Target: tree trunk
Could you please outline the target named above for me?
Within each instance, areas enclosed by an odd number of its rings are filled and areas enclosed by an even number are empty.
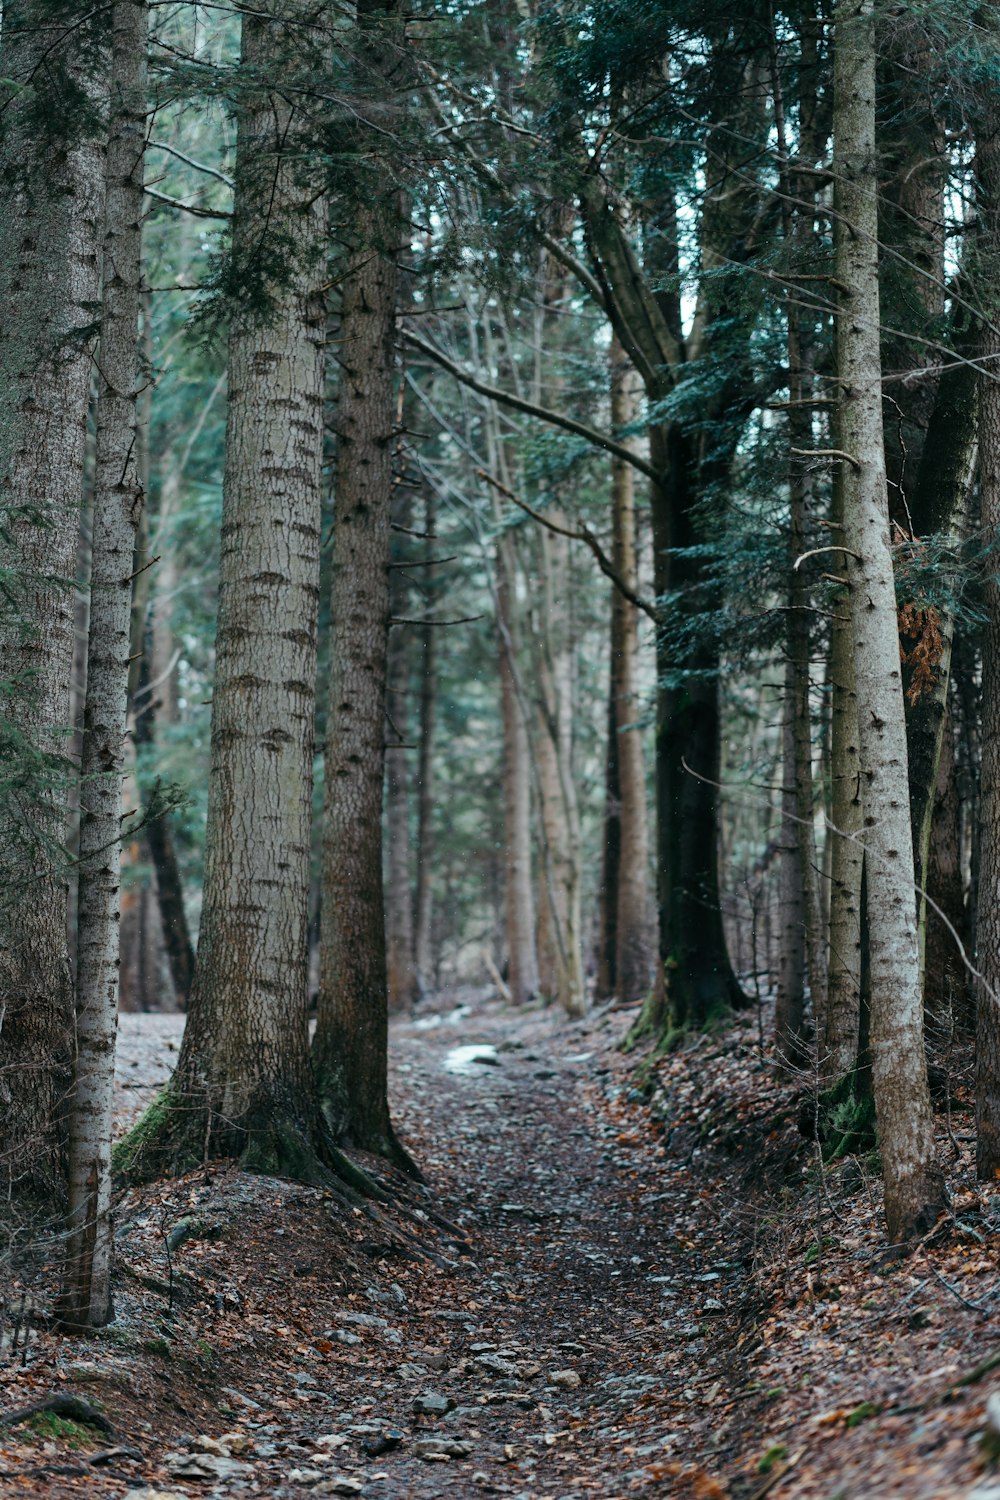
[[[950,1037],[956,1028],[968,1027],[970,978],[954,933],[968,952],[971,946],[965,904],[961,861],[958,788],[956,783],[953,726],[949,714],[944,723],[926,877],[927,902],[924,953],[924,1001],[925,1023],[929,1036]]]
[[[925,992],[937,983],[937,972],[927,969],[925,951],[929,921],[933,920],[940,930],[940,920],[929,916],[925,895],[932,856],[932,833],[944,740],[947,730],[947,713],[955,621],[954,603],[944,602],[937,606],[905,608],[900,619],[901,647],[905,654],[904,687],[905,691],[910,807],[917,892],[918,924]],[[911,506],[915,538],[937,536],[945,539],[948,557],[958,557],[968,531],[969,505],[976,463],[977,433],[977,377],[973,365],[961,363],[941,374]],[[956,597],[960,584],[956,564],[945,562],[938,569],[942,602]],[[961,345],[969,341],[962,332],[956,341]]]
[[[605,768],[602,867],[599,901],[597,970],[594,996],[600,1000],[614,995],[616,983],[618,883],[620,868],[620,791],[618,755],[617,713],[619,666],[619,653],[615,648],[615,590],[612,595],[612,644],[609,660]]]
[[[388,1004],[390,1011],[408,1011],[417,999],[418,991],[414,952],[412,889],[410,875],[409,790],[408,783],[408,693],[407,626],[390,631],[388,644],[385,773],[386,828],[388,843],[388,881],[386,893],[386,932]],[[401,607],[404,590],[393,591]]]
[[[65,780],[74,656],[74,589],[84,472],[85,436],[94,340],[88,333],[100,295],[100,242],[103,207],[103,142],[50,137],[40,146],[28,115],[45,101],[58,119],[65,76],[90,91],[100,87],[81,27],[67,24],[63,35],[52,31],[48,5],[31,1],[4,9],[0,70],[5,78],[33,86],[6,101],[0,204],[0,501],[4,510],[0,562],[6,576],[0,642],[9,756],[30,755],[39,792],[22,818],[5,803],[0,844],[0,880],[4,893],[0,949],[0,1168],[4,1196],[32,1191],[51,1202],[61,1202],[65,1178],[65,1124],[72,1055],[73,999],[67,948],[67,875],[61,867],[66,818]]]
[[[251,1168],[316,1179],[316,1114],[307,1041],[307,943],[323,418],[326,216],[314,163],[296,137],[301,121],[285,90],[269,92],[266,79],[287,79],[324,61],[324,39],[302,24],[315,16],[311,0],[300,0],[277,20],[248,13],[242,19],[242,64],[256,86],[245,94],[238,123],[231,279],[238,301],[231,320],[220,580],[203,906],[195,976],[180,1057],[168,1090],[127,1141],[127,1158],[147,1171],[168,1162],[183,1169],[207,1154],[240,1155]]]
[[[617,779],[619,860],[616,878],[614,989],[620,1001],[629,1002],[644,998],[649,992],[652,971],[649,916],[649,855],[645,771],[641,730],[634,726],[640,714],[638,674],[638,610],[616,588],[612,594],[611,651],[613,662],[615,765]],[[618,577],[635,593],[638,583],[635,532],[634,471],[624,460],[612,458],[613,564]],[[617,341],[612,346],[611,420],[616,434],[629,425],[635,418],[634,374]]]
[[[536,645],[538,657],[534,752],[537,768],[543,840],[542,893],[546,922],[542,929],[548,947],[547,960],[554,974],[554,995],[570,1017],[585,1013],[582,937],[580,827],[572,763],[572,685],[573,641],[570,620],[569,559],[568,540],[563,536],[544,530],[539,537],[543,583],[543,606],[536,620]],[[549,507],[555,524],[565,525],[565,516]]]
[[[806,1059],[804,1039],[806,959],[806,911],[798,817],[795,729],[796,704],[795,691],[796,664],[790,659],[786,662],[782,719],[782,774],[779,885],[779,946],[775,1014],[775,1047],[779,1070],[790,1072],[803,1066]]]
[[[420,632],[421,655],[420,732],[418,771],[418,816],[414,935],[415,959],[419,989],[426,992],[433,988],[434,970],[432,919],[433,915],[434,803],[434,740],[437,692],[436,629],[426,625]],[[435,533],[436,508],[432,491],[428,488],[423,526],[430,546]],[[426,567],[424,576],[429,598],[433,597],[432,568]]]
[[[70,1118],[67,1236],[60,1315],[67,1327],[101,1327],[111,1318],[111,1143],[120,953],[122,794],[127,722],[133,568],[137,525],[144,497],[135,460],[144,150],[146,134],[146,63],[148,12],[146,0],[117,0],[112,11],[111,115],[108,148],[99,370],[90,621],[81,767],[81,809],[75,1063]]]
[[[1000,579],[995,556],[989,559],[984,584],[986,623],[982,657],[982,673],[979,883],[976,904],[976,948],[978,968],[975,1083],[978,1178],[989,1182],[1000,1176]],[[985,537],[994,538],[1000,533],[1000,341],[987,323],[981,333],[979,399],[981,529]],[[1000,251],[1000,114],[992,97],[988,99],[977,147],[977,170],[981,232],[978,293],[994,324],[997,306],[996,285]]]
[[[858,734],[858,715],[850,595],[845,589],[834,596],[830,638],[829,674],[831,707],[830,746],[830,812],[826,835],[830,850],[830,898],[827,997],[820,1034],[819,1075],[824,1086],[832,1086],[851,1073],[857,1060],[861,991],[861,895],[864,852],[861,836],[863,823],[861,767]],[[840,537],[844,525],[845,464],[835,472],[832,514],[833,535]],[[836,575],[845,577],[849,559],[838,552],[831,557]],[[834,424],[834,446],[841,447],[839,424]]]
[[[875,148],[875,39],[871,0],[837,0],[834,79],[837,206],[836,271],[841,296],[837,346],[839,376],[842,383],[841,439],[850,459],[846,476],[844,541],[851,554],[849,570],[863,792],[872,995],[871,1032],[872,1075],[884,1179],[886,1221],[892,1241],[904,1241],[932,1225],[946,1202],[943,1174],[936,1164],[924,1049],[908,799],[906,743],[882,435]]]
[[[501,536],[497,541],[496,597],[503,746],[503,771],[507,982],[513,1004],[523,1004],[535,999],[540,989],[531,858],[531,764],[529,740],[523,704],[518,689],[516,654],[516,633],[513,608],[513,546],[510,537]]]
[[[397,256],[401,233],[399,197],[390,185],[374,203],[358,208],[348,270],[342,282],[340,384],[336,416],[337,468],[331,595],[331,635],[324,810],[321,964],[317,1030],[312,1051],[323,1111],[334,1137],[411,1168],[391,1125],[387,1096],[387,966],[381,845],[389,604],[388,560],[395,414],[394,385]],[[395,0],[366,8],[364,14],[374,19],[395,13]]]
[[[703,1026],[714,1016],[745,1002],[731,965],[723,928],[718,879],[718,797],[720,777],[719,648],[703,638],[685,653],[682,679],[663,630],[658,635],[657,788],[657,834],[661,956],[673,1022],[678,1026]],[[677,426],[651,428],[651,456],[663,479],[653,487],[652,503],[657,595],[673,594],[675,609],[694,616],[709,606],[701,562],[690,552],[702,539],[696,526],[697,496],[690,444]]]

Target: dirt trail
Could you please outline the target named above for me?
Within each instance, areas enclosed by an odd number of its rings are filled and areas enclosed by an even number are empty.
[[[894,1297],[910,1316],[918,1305],[908,1284],[857,1288],[858,1325],[837,1325],[838,1306],[819,1300],[819,1267],[805,1254],[811,1302],[761,1282],[756,1223],[725,1160],[700,1150],[705,1125],[675,1124],[665,1134],[633,1089],[635,1063],[615,1049],[629,1017],[616,1012],[569,1024],[553,1012],[516,1013],[474,997],[472,1003],[393,1025],[392,1082],[395,1119],[429,1182],[425,1207],[458,1225],[461,1237],[429,1220],[406,1220],[437,1261],[407,1256],[389,1218],[347,1212],[325,1192],[241,1174],[222,1164],[127,1195],[119,1206],[117,1324],[85,1344],[36,1332],[26,1354],[0,1363],[0,1407],[9,1409],[54,1388],[94,1398],[114,1424],[120,1449],[99,1466],[43,1431],[28,1444],[0,1434],[0,1495],[121,1496],[127,1491],[196,1496],[359,1494],[391,1500],[496,1493],[528,1500],[625,1495],[828,1497],[906,1496],[910,1500],[965,1498],[976,1478],[975,1432],[983,1390],[964,1396],[950,1415],[892,1416],[853,1430],[849,1420],[865,1397],[896,1410],[943,1354],[968,1360],[982,1344],[981,1323],[966,1312],[935,1331],[933,1309],[906,1342],[904,1367],[875,1365],[897,1322]],[[122,1118],[132,1118],[170,1069],[180,1029],[176,1018],[123,1017],[120,1056]],[[748,1064],[753,1037],[739,1030],[682,1064],[700,1087]],[[781,1139],[781,1172],[797,1181],[802,1171],[793,1133]],[[797,1287],[802,1250],[785,1230],[791,1280]],[[743,1151],[744,1139],[728,1125],[729,1150]],[[852,1238],[844,1260],[870,1255]]]

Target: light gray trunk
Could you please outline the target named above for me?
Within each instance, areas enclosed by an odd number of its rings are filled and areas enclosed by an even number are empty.
[[[648,814],[642,730],[634,726],[641,715],[638,673],[638,610],[615,588],[612,597],[611,651],[616,654],[614,719],[618,789],[619,855],[616,888],[615,946],[615,992],[625,1003],[642,999],[648,994],[653,972]],[[613,564],[618,577],[635,593],[638,586],[635,528],[634,469],[620,458],[612,458]],[[616,339],[612,347],[611,421],[614,432],[621,432],[635,418],[637,378]]]
[[[84,468],[86,422],[95,337],[88,334],[100,296],[100,242],[103,218],[103,142],[89,139],[40,147],[24,118],[23,102],[4,86],[5,138],[0,210],[0,501],[6,544],[0,542],[0,566],[8,575],[0,616],[0,665],[5,687],[4,715],[12,733],[42,753],[69,755],[74,644],[74,589]],[[73,999],[67,948],[67,876],[60,868],[67,815],[61,768],[22,818],[5,805],[0,836],[0,1127],[0,1180],[5,1195],[34,1189],[53,1202],[62,1198],[65,1169],[65,1122],[72,1053]],[[60,38],[44,25],[48,7],[36,1],[5,13],[0,67],[3,77],[44,91],[61,65],[80,83],[81,29],[71,25]],[[90,58],[86,84],[96,92],[101,86]],[[37,71],[44,52],[52,69]]]
[[[511,538],[501,536],[497,544],[497,574],[496,597],[504,758],[503,778],[505,865],[505,911],[508,964],[508,987],[514,1004],[526,1003],[538,996],[540,985],[536,940],[531,851],[531,763],[528,733],[517,681],[516,638],[513,597],[514,559]]]
[[[532,743],[536,767],[544,848],[541,863],[541,916],[538,947],[546,946],[542,972],[548,969],[554,995],[570,1017],[584,1014],[585,1004],[582,949],[581,872],[581,836],[572,762],[573,728],[573,646],[569,615],[569,543],[564,536],[543,530],[539,536],[542,577],[542,606],[536,615],[537,668],[535,730]],[[556,525],[566,526],[564,513],[551,507],[549,513]]]
[[[66,1253],[60,1311],[63,1322],[72,1327],[100,1327],[111,1317],[111,1139],[120,954],[122,797],[131,633],[132,578],[136,531],[143,500],[136,449],[144,143],[146,135],[146,58],[148,15],[146,0],[117,0],[112,11],[111,117],[108,143],[90,611],[81,768],[81,808],[75,1064],[70,1117],[69,1188]]]
[[[944,1178],[936,1162],[924,1050],[907,774],[907,755],[882,433],[875,134],[875,34],[871,0],[839,0],[836,12],[834,114],[837,196],[836,275],[841,287],[836,363],[842,384],[841,441],[851,458],[845,477],[845,546],[850,549],[849,570],[866,855],[871,974],[871,1042],[872,1074],[884,1183],[887,1228],[892,1241],[904,1241],[932,1225],[945,1203]]]
[[[173,1108],[163,1146],[179,1164],[208,1153],[240,1155],[255,1168],[309,1176],[315,1111],[307,1044],[307,943],[324,385],[326,211],[314,164],[295,139],[301,120],[286,91],[260,85],[249,95],[238,121],[232,269],[242,298],[230,325],[222,538],[203,905],[195,975],[181,1055],[166,1098]],[[315,4],[285,5],[281,21],[246,13],[242,23],[242,60],[246,70],[264,79],[323,62],[322,34],[317,32],[313,60],[305,51]],[[280,244],[281,275],[270,269]]]

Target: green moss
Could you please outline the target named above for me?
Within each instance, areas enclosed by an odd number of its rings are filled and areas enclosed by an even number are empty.
[[[63,1418],[50,1412],[41,1412],[33,1415],[23,1423],[23,1433],[48,1441],[60,1441],[73,1450],[94,1446],[99,1440],[93,1428],[69,1419]]]
[[[817,1102],[817,1130],[825,1162],[842,1156],[864,1154],[871,1150],[875,1143],[875,1114],[873,1098],[867,1093],[858,1093],[857,1074],[851,1073],[842,1078],[830,1088],[821,1093]]]
[[[182,1111],[171,1090],[167,1087],[155,1098],[135,1125],[112,1149],[112,1169],[116,1177],[132,1180],[141,1180],[161,1170],[167,1161],[175,1173],[182,1174],[199,1164],[200,1155],[194,1143],[186,1141],[178,1128],[178,1121],[188,1117],[188,1112]]]
[[[171,1346],[168,1340],[162,1336],[154,1336],[144,1341],[142,1347],[144,1351],[150,1354],[157,1355],[167,1359],[171,1359]]]
[[[787,1457],[787,1446],[783,1444],[777,1444],[771,1446],[758,1461],[757,1470],[762,1474],[768,1474],[776,1465]]]
[[[877,1414],[877,1408],[869,1401],[863,1401],[846,1417],[846,1424],[848,1428],[854,1428]]]

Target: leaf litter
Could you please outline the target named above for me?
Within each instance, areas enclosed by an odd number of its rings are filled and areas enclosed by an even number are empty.
[[[876,1497],[959,1500],[1000,1487],[981,1439],[986,1401],[1000,1377],[999,1191],[976,1183],[961,1076],[941,1145],[950,1162],[952,1213],[905,1259],[886,1256],[877,1171],[861,1157],[825,1167],[796,1127],[804,1084],[780,1083],[748,1020],[650,1061],[618,1050],[632,1014],[610,1009],[573,1024],[551,1010],[510,1011],[482,993],[462,992],[432,1027],[426,1016],[393,1023],[392,1059],[394,1116],[428,1180],[423,1193],[407,1186],[405,1222],[346,1210],[335,1195],[211,1162],[185,1177],[126,1191],[117,1202],[115,1321],[87,1340],[58,1337],[49,1326],[57,1263],[41,1255],[9,1293],[0,1365],[0,1417],[61,1395],[82,1401],[69,1425],[52,1410],[0,1429],[0,1493],[14,1497],[239,1497],[503,1495],[525,1500],[652,1495],[739,1500]],[[120,1127],[135,1119],[176,1055],[179,1018],[122,1017]],[[493,1062],[455,1072],[446,1061],[458,1045]]]

